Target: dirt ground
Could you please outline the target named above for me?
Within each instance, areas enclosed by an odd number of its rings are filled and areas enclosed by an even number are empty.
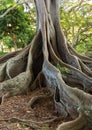
[[[39,125],[41,126],[35,129],[40,130],[55,130],[58,124],[62,122],[61,118],[59,115],[55,110],[54,104],[53,102],[53,98],[49,95],[51,95],[49,91],[47,91],[47,89],[38,89],[32,92],[27,95],[16,96],[5,99],[4,103],[0,105],[0,130],[33,130],[32,128],[22,122],[18,121],[12,121],[8,119],[11,119],[13,117],[18,118],[24,120],[32,120],[38,122],[46,122]],[[37,96],[38,95],[47,95],[47,98],[41,98],[41,99],[36,101],[35,104],[34,103],[31,109],[29,105],[28,107],[29,100],[33,98],[33,96]],[[54,119],[56,119],[48,123],[45,121],[51,120]],[[60,118],[56,118],[59,117],[60,117]],[[32,124],[30,125],[32,126]]]

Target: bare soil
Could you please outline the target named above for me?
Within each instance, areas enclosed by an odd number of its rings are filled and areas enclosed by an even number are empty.
[[[5,120],[10,118],[15,117],[22,119],[29,120],[31,119],[35,121],[44,121],[52,119],[56,117],[60,117],[60,115],[55,111],[54,104],[52,97],[46,99],[42,99],[37,102],[36,101],[32,109],[29,106],[28,108],[28,104],[30,100],[33,96],[46,95],[49,97],[50,93],[50,92],[45,89],[39,90],[41,89],[38,89],[34,91],[28,94],[29,95],[14,96],[7,99],[5,99],[4,103],[0,105],[0,130],[32,130],[31,128],[24,125],[19,122],[14,122],[6,121],[2,120],[5,119]],[[62,122],[63,121],[65,121],[60,119],[62,118],[57,118],[57,119],[50,123],[46,123],[44,126],[42,123],[41,130],[55,130],[58,124]]]

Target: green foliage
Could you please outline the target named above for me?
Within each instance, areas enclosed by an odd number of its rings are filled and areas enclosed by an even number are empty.
[[[7,36],[5,37],[3,37],[3,41],[5,42],[3,42],[6,47],[7,45],[9,49],[13,47],[14,46],[13,43],[13,39],[11,37]]]
[[[91,4],[86,1],[81,3],[81,6],[80,3],[79,5],[77,0],[75,1],[71,1],[65,0],[67,1],[64,1],[60,9],[60,19],[61,25],[65,34],[67,38],[69,43],[80,53],[84,54],[88,52],[89,52],[90,48],[92,52],[92,41],[91,43],[92,39],[92,4]]]
[[[63,73],[69,73],[71,71],[65,67],[61,67],[61,66],[62,65],[58,64],[55,66]]]
[[[3,43],[5,47],[6,45],[8,48],[13,47],[14,47],[14,42],[16,42],[17,48],[22,48],[31,42],[32,39],[34,35],[36,26],[35,10],[34,8],[28,13],[24,13],[23,8],[24,7],[20,6],[15,9],[11,10],[5,17],[1,18],[0,19],[0,39]],[[0,8],[0,15],[4,13],[7,9],[7,7],[14,4],[13,2],[11,3],[7,0],[8,1],[3,1],[2,8]]]
[[[4,52],[0,51],[0,56],[7,54],[7,52]]]
[[[14,0],[0,0],[0,9],[4,9],[8,8],[13,5],[14,5]]]

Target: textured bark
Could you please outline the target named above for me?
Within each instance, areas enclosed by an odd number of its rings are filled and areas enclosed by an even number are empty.
[[[63,117],[67,117],[69,114],[72,118],[76,118],[77,114],[77,109],[80,108],[85,114],[85,111],[92,111],[92,95],[88,93],[90,92],[91,94],[92,90],[92,73],[91,69],[86,66],[85,62],[87,62],[87,64],[92,64],[92,58],[89,58],[85,56],[82,56],[76,53],[70,45],[68,45],[67,41],[64,35],[60,26],[59,19],[59,0],[35,0],[36,7],[37,13],[37,31],[30,45],[22,51],[15,53],[10,54],[4,57],[1,57],[0,62],[1,62],[0,71],[0,91],[1,97],[2,97],[7,94],[7,96],[11,96],[24,93],[25,92],[35,89],[40,86],[46,86],[51,92],[53,96],[53,99],[55,103],[55,107],[58,113],[60,113]],[[61,67],[67,69],[63,72],[62,70],[60,71]],[[59,68],[55,66],[59,65]],[[7,61],[6,57],[8,57]]]

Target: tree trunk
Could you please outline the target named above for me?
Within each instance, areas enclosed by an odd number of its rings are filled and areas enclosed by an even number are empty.
[[[85,57],[77,54],[67,43],[67,41],[64,35],[60,26],[59,19],[59,0],[35,0],[35,2],[37,13],[37,31],[31,43],[32,44],[29,44],[27,48],[25,48],[17,54],[12,55],[12,59],[10,55],[8,56],[11,58],[6,61],[2,62],[5,57],[3,57],[1,61],[0,72],[0,93],[2,97],[8,92],[8,96],[11,96],[24,93],[26,89],[26,92],[31,90],[34,89],[40,85],[42,86],[43,84],[50,90],[53,95],[53,99],[55,103],[55,107],[58,113],[60,113],[63,117],[67,117],[69,114],[74,119],[76,115],[79,108],[84,111],[91,111],[92,109],[92,95],[88,93],[90,92],[91,94],[92,90],[92,73],[91,68],[89,68],[83,63],[88,63],[92,64],[92,58]],[[81,88],[82,90],[79,89]]]

